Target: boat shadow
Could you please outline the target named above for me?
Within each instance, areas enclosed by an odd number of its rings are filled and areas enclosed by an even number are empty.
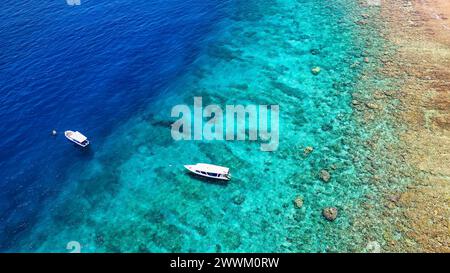
[[[81,147],[75,144],[73,144],[73,146],[75,149],[76,153],[76,157],[80,158],[81,159],[89,159],[93,158],[94,154],[94,150],[92,148],[91,150],[91,145],[90,145],[86,147]]]
[[[223,180],[214,179],[201,176],[188,172],[186,174],[193,179],[197,180],[204,183],[211,184],[224,187],[228,186],[229,181]]]

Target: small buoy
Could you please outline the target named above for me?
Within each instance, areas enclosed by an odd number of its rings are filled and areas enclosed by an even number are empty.
[[[57,131],[56,130],[52,130],[52,136],[56,136],[57,135]]]

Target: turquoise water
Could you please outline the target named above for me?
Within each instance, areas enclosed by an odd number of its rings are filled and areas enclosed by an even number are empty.
[[[368,186],[358,178],[359,163],[354,161],[355,149],[359,149],[361,133],[353,118],[352,91],[361,71],[350,66],[356,61],[362,62],[364,41],[354,24],[357,19],[355,0],[326,1],[308,0],[303,1],[283,0],[259,1],[234,2],[227,17],[216,25],[200,54],[185,73],[179,77],[144,110],[117,126],[87,162],[74,163],[61,183],[64,189],[41,213],[33,231],[22,239],[20,251],[65,252],[67,241],[79,241],[86,252],[305,252],[347,251],[347,238],[339,237],[352,225],[349,213],[367,192]],[[192,105],[194,96],[203,96],[203,104],[280,104],[280,144],[278,151],[261,153],[258,142],[218,141],[173,141],[170,134],[170,109],[178,103]],[[226,185],[208,183],[186,174],[182,165],[198,162],[211,163],[230,167],[234,178]],[[328,222],[321,216],[322,208],[333,205],[339,209],[339,216],[335,222]],[[328,184],[319,179],[319,171],[326,168],[332,175]],[[293,200],[300,195],[305,202],[301,209],[294,208]],[[322,73],[313,76],[310,69],[319,65]],[[303,150],[309,145],[315,150],[307,156]],[[361,250],[366,246],[359,244],[354,247]]]

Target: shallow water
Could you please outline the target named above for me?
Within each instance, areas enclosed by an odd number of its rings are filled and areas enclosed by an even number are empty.
[[[53,197],[41,204],[35,225],[20,234],[13,243],[8,243],[10,249],[22,251],[51,251],[64,252],[68,241],[79,241],[86,252],[256,252],[293,251],[308,252],[347,251],[347,238],[331,235],[340,234],[351,225],[350,208],[357,205],[370,188],[359,176],[362,162],[355,162],[354,157],[364,133],[354,119],[351,105],[352,95],[361,70],[350,68],[355,61],[361,61],[364,41],[354,24],[356,4],[352,0],[326,1],[308,0],[302,1],[284,0],[256,1],[231,1],[222,7],[210,7],[223,15],[195,47],[198,51],[175,78],[164,78],[156,95],[142,103],[136,102],[127,107],[143,106],[116,124],[86,152],[64,146],[65,155],[72,157]],[[170,135],[170,110],[174,105],[184,103],[192,106],[194,96],[202,96],[204,104],[276,104],[280,106],[280,148],[273,152],[261,152],[259,142],[219,141],[173,141]],[[234,178],[227,184],[210,183],[185,174],[182,165],[196,162],[212,163],[230,167]],[[332,223],[325,220],[320,213],[326,205],[339,208],[339,218]],[[137,89],[144,93],[152,85],[143,74],[143,84],[136,83]],[[318,173],[325,168],[332,174],[328,184],[320,180]],[[149,76],[156,68],[137,65],[128,69],[141,69]],[[293,201],[299,195],[305,200],[302,209],[295,208]],[[315,66],[321,66],[320,75],[313,75],[310,69]],[[181,66],[168,57],[161,58],[175,67]],[[305,155],[304,150],[308,145],[315,148],[311,154]],[[96,136],[93,120],[88,132]],[[148,54],[143,46],[141,54]]]

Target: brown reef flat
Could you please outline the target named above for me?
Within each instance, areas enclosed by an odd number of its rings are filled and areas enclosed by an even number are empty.
[[[407,129],[399,135],[406,148],[404,157],[417,172],[413,180],[399,196],[396,205],[400,208],[397,215],[400,219],[395,224],[397,229],[408,237],[400,243],[391,244],[387,247],[387,251],[418,252],[450,252],[450,89],[450,0],[383,0],[381,6],[381,15],[387,24],[389,29],[384,38],[396,45],[396,53],[385,62],[384,73],[390,76],[401,79],[401,83],[398,98],[403,109],[396,114],[397,122],[405,124]]]

